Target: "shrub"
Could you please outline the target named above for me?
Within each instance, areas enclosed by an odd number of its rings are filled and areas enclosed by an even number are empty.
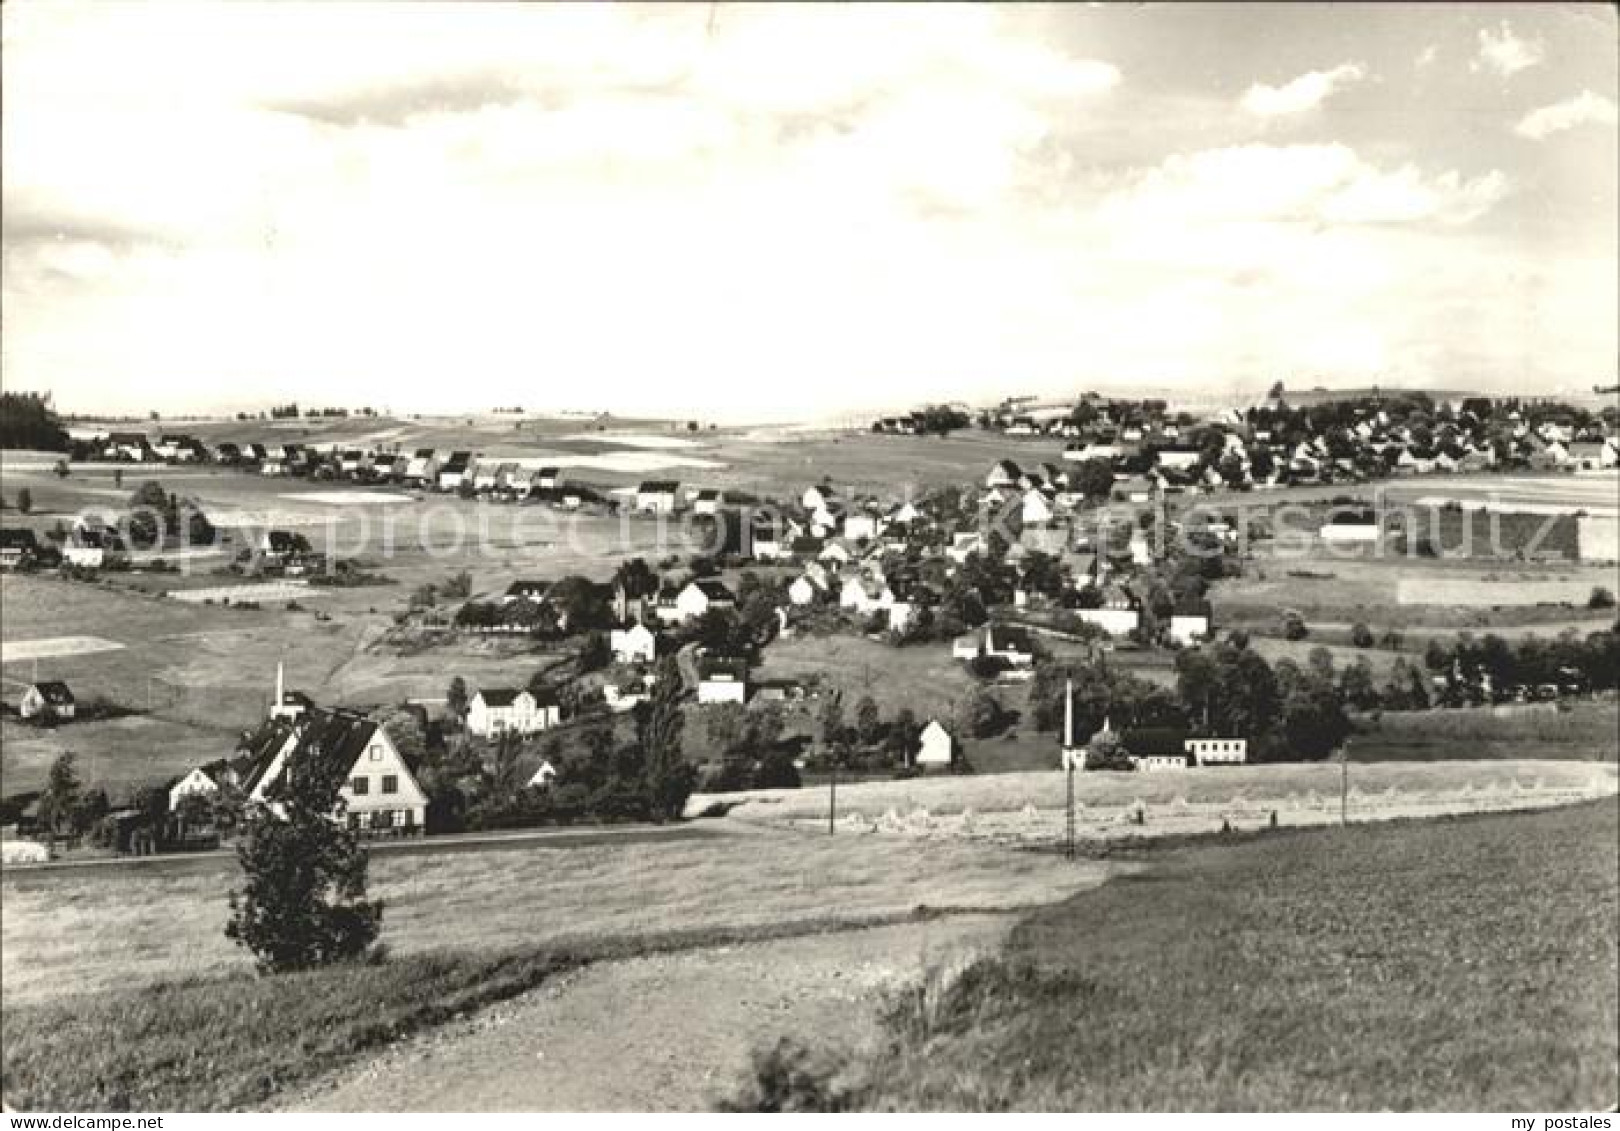
[[[1612,592],[1603,586],[1594,587],[1588,600],[1588,607],[1594,609],[1603,609],[1615,607],[1616,601]]]
[[[1353,625],[1350,635],[1352,644],[1359,648],[1367,648],[1372,646],[1374,642],[1374,637],[1372,632],[1365,623],[1358,622]]]
[[[1298,612],[1290,611],[1284,614],[1283,627],[1283,634],[1285,639],[1295,641],[1305,638],[1308,633],[1308,628],[1303,618]]]

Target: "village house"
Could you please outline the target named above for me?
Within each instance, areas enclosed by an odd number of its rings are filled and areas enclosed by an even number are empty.
[[[710,488],[705,488],[696,491],[692,496],[692,510],[695,515],[703,515],[712,516],[718,513],[721,501],[721,493],[718,489]]]
[[[32,561],[38,552],[38,545],[34,530],[28,528],[0,528],[0,569],[15,569]]]
[[[919,734],[919,745],[913,760],[917,767],[926,769],[949,768],[955,762],[956,743],[949,730],[936,718],[929,721]]]
[[[649,480],[639,483],[635,493],[635,508],[638,512],[654,514],[674,514],[679,507],[679,483],[674,480]]]
[[[699,578],[690,581],[678,590],[670,586],[663,587],[659,592],[655,612],[664,623],[686,622],[696,619],[712,608],[734,608],[736,603],[734,594],[717,578]]]
[[[73,694],[65,682],[57,681],[40,681],[29,685],[19,701],[18,712],[21,718],[53,722],[74,719],[76,711],[76,702]]]
[[[1185,751],[1193,766],[1233,764],[1245,764],[1247,757],[1247,740],[1242,738],[1220,737],[1187,738],[1184,743]]]
[[[528,735],[554,727],[561,721],[561,709],[555,695],[548,692],[537,695],[527,690],[504,688],[480,689],[470,702],[466,722],[468,732],[479,737],[496,737],[505,733]]]
[[[114,432],[109,435],[103,450],[104,458],[117,461],[146,462],[156,461],[158,457],[145,433],[126,433]]]
[[[1140,603],[1134,595],[1122,585],[1110,584],[1103,587],[1101,594],[1101,603],[1098,607],[1076,609],[1077,615],[1083,622],[1094,625],[1112,636],[1118,637],[1125,636],[1136,630],[1140,622]]]
[[[650,663],[656,658],[657,635],[644,625],[637,623],[626,629],[613,629],[610,633],[610,649],[616,661],[623,663],[645,662]]]
[[[560,469],[555,466],[545,466],[538,469],[533,478],[532,483],[534,488],[543,491],[553,491],[559,488],[561,484],[561,478]]]
[[[823,511],[829,512],[840,505],[839,496],[833,488],[825,483],[806,488],[801,497],[801,503],[805,510],[810,512]]]
[[[470,485],[471,452],[466,451],[454,451],[437,471],[436,482],[439,490],[450,492],[460,491],[464,485]]]
[[[171,812],[178,811],[186,798],[195,796],[205,798],[217,797],[225,786],[237,784],[237,775],[228,760],[217,760],[204,766],[193,768],[170,787],[168,794],[168,807]]]
[[[1620,464],[1620,449],[1614,439],[1575,441],[1568,446],[1568,462],[1575,470],[1582,471],[1606,470]]]
[[[997,659],[1010,666],[1017,668],[1027,668],[1033,664],[1035,656],[1034,645],[1027,630],[1016,626],[998,625],[987,625],[984,629],[984,655]]]
[[[1183,608],[1179,607],[1172,613],[1168,628],[1168,637],[1174,643],[1183,647],[1195,646],[1207,640],[1210,634],[1210,620],[1207,610],[1201,611],[1191,607]]]
[[[700,704],[731,703],[743,704],[746,700],[747,678],[747,665],[744,659],[716,656],[704,656],[699,658],[697,666],[698,674],[697,700]]]
[[[1000,460],[994,464],[985,479],[985,485],[987,489],[1012,486],[1016,484],[1022,474],[1018,464],[1010,460]]]
[[[1190,762],[1183,735],[1170,728],[1140,728],[1124,732],[1122,743],[1136,771],[1151,772],[1188,769]]]
[[[419,448],[408,460],[402,474],[403,481],[411,486],[423,487],[435,482],[439,465],[435,450],[431,448]]]
[[[799,575],[788,587],[787,591],[790,603],[802,607],[815,603],[825,593],[825,585],[808,574]]]
[[[345,773],[339,794],[349,827],[365,835],[408,835],[423,831],[428,799],[383,726],[355,710],[317,709],[297,720],[275,719],[266,721],[242,743],[239,777],[248,802],[275,805],[270,793],[283,774],[305,765],[322,765],[330,771]]]

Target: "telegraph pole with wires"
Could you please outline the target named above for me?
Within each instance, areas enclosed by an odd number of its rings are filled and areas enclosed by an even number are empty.
[[[1076,751],[1074,746],[1073,721],[1072,679],[1066,681],[1062,758],[1066,775],[1065,841],[1067,858],[1072,860],[1076,854],[1076,829],[1074,791],[1074,778],[1076,758]]]

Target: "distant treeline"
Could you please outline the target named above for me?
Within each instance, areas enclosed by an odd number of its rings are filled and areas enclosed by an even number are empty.
[[[51,406],[48,396],[35,393],[0,393],[0,448],[66,452],[69,447],[69,437]]]

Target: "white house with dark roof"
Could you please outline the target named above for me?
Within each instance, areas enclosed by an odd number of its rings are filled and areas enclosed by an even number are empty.
[[[76,702],[73,694],[65,682],[57,681],[40,681],[29,685],[24,692],[19,702],[18,711],[20,716],[25,719],[65,720],[74,718],[76,711]]]
[[[933,768],[943,768],[951,766],[955,759],[955,740],[947,728],[937,719],[931,719],[919,734],[919,746],[913,761],[918,767]]]
[[[670,514],[677,510],[679,502],[679,482],[674,480],[648,480],[643,482],[636,488],[635,501],[636,510],[646,513],[657,513]]]
[[[344,772],[344,783],[339,792],[350,828],[372,835],[390,835],[423,831],[428,799],[383,725],[355,711],[316,709],[300,720],[273,719],[266,722],[242,743],[238,774],[248,802],[275,805],[272,793],[282,774],[307,762],[325,762],[328,769]]]
[[[657,635],[644,625],[637,623],[626,629],[613,629],[610,633],[610,649],[616,661],[623,663],[641,662],[650,663],[656,658]]]
[[[479,689],[470,703],[467,716],[467,728],[470,734],[481,737],[494,737],[506,733],[525,735],[537,733],[557,725],[561,720],[560,706],[554,696],[547,695],[542,698],[527,690],[504,688]]]

